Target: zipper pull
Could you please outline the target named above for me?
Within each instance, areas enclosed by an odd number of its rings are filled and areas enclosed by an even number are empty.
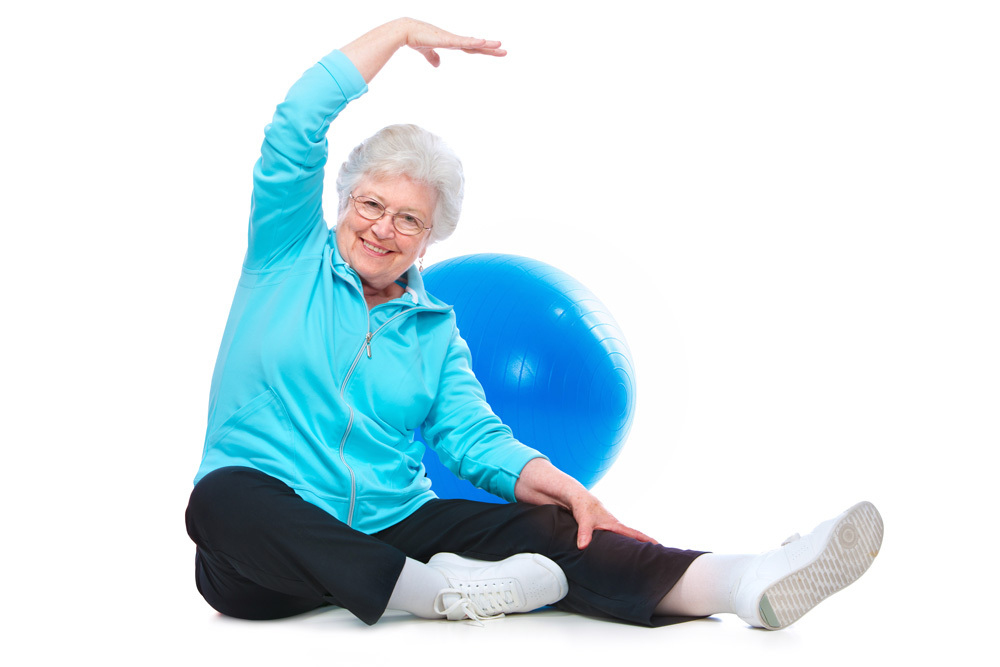
[[[369,332],[366,337],[366,343],[365,341],[367,355],[370,360],[372,358],[371,347],[371,342],[373,334]]]

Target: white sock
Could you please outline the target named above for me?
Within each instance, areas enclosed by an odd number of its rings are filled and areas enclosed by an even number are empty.
[[[675,585],[661,601],[656,608],[656,615],[681,616],[708,616],[719,613],[735,613],[731,601],[731,595],[741,577],[756,555],[731,555],[708,553],[696,558]]]
[[[435,619],[441,619],[445,616],[434,611],[434,601],[441,590],[450,586],[448,579],[438,570],[411,558],[407,558],[387,605],[388,609],[404,611],[422,618]]]

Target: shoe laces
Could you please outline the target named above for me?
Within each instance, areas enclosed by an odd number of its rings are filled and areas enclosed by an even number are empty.
[[[522,603],[514,586],[502,586],[493,582],[476,584],[472,589],[466,588],[450,588],[442,589],[434,600],[434,612],[447,616],[456,610],[460,608],[467,617],[481,626],[481,621],[501,618],[508,612],[519,607]],[[457,599],[446,607],[444,605],[444,597],[449,594],[456,595]]]
[[[794,533],[794,534],[785,539],[781,544],[782,547],[792,543],[800,539],[800,533]]]

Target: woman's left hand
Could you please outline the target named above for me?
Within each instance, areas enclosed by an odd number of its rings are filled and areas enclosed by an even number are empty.
[[[530,461],[523,469],[515,487],[515,496],[517,500],[536,504],[553,504],[561,506],[571,511],[579,526],[577,538],[578,549],[584,549],[590,544],[595,530],[604,530],[620,534],[644,542],[659,543],[654,539],[618,521],[603,505],[600,501],[576,480],[560,471],[545,459],[537,458]]]
[[[572,512],[579,526],[577,541],[578,548],[583,549],[590,545],[594,530],[603,530],[617,533],[644,542],[658,543],[655,539],[641,532],[622,523],[608,511],[594,495],[581,486],[582,491],[569,508]]]

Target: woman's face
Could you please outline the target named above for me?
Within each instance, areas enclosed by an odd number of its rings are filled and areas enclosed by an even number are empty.
[[[353,201],[349,201],[345,217],[336,228],[336,240],[340,254],[358,274],[366,291],[384,292],[426,251],[430,232],[426,230],[414,236],[401,235],[394,227],[390,213],[409,213],[430,226],[437,199],[436,191],[430,186],[416,182],[406,176],[365,176],[352,193],[355,197],[364,196],[377,200],[388,210],[383,217],[374,221],[366,219],[357,212]]]

